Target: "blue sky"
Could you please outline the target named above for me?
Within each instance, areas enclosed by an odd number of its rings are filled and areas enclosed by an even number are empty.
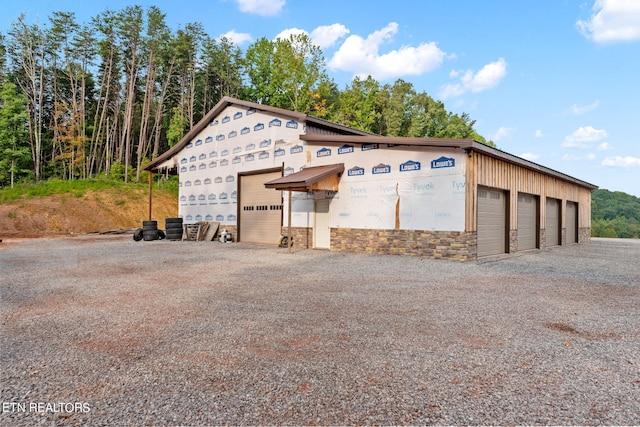
[[[308,33],[324,52],[329,73],[342,90],[355,75],[370,74],[382,83],[392,83],[399,78],[412,83],[416,89],[444,102],[447,109],[457,113],[467,112],[476,122],[476,130],[504,150],[612,191],[622,191],[640,197],[640,0],[400,0],[393,2],[374,0],[260,0],[122,1],[33,0],[5,4],[0,19],[0,31],[4,34],[23,11],[29,22],[47,24],[51,11],[73,11],[79,23],[88,23],[91,17],[106,9],[118,10],[133,4],[158,6],[167,16],[167,22],[174,30],[191,22],[201,22],[209,36],[227,35],[244,48],[263,36],[270,39],[302,31]]]

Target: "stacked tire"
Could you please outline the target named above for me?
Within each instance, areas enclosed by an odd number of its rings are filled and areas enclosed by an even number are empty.
[[[166,234],[166,238],[171,241],[182,240],[183,232],[183,218],[166,218],[165,223]]]
[[[143,241],[150,241],[157,240],[159,237],[157,225],[157,221],[153,220],[147,220],[143,222]]]

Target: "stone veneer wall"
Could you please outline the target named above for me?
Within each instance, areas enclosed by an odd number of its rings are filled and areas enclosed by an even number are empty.
[[[517,252],[518,247],[517,240],[517,229],[515,230],[510,230],[509,233],[509,253],[513,253]]]
[[[313,248],[313,228],[301,227],[291,227],[292,241],[292,248],[308,249]],[[281,234],[284,236],[288,235],[288,227],[284,225],[281,229]]]
[[[376,254],[386,254],[420,256],[430,258],[455,260],[464,262],[477,260],[477,234],[472,232],[435,231],[421,230],[386,230],[364,229],[331,228],[331,251],[362,252]],[[292,227],[293,248],[308,249],[313,248],[313,228]],[[517,230],[510,230],[509,237],[509,245],[510,253],[517,253]],[[591,228],[579,228],[579,243],[589,242],[591,238]],[[546,247],[546,230],[540,230],[540,240],[542,248]],[[282,227],[282,235],[287,235],[288,227]],[[566,245],[564,228],[562,234],[562,244]],[[227,226],[228,231],[236,233],[230,230]]]
[[[579,243],[583,243],[590,242],[591,240],[591,228],[589,227],[583,227],[578,229],[578,241]]]
[[[430,258],[455,260],[464,262],[476,259],[476,246],[477,238],[475,233],[446,231],[408,230],[391,230],[331,228],[331,251],[363,252],[375,254],[387,254],[420,256]]]

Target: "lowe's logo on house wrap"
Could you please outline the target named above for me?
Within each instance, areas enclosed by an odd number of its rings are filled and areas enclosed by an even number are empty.
[[[400,172],[421,170],[421,164],[422,163],[410,160],[406,162],[401,164],[400,165]]]
[[[390,165],[380,164],[378,165],[373,167],[372,170],[372,174],[384,174],[389,173],[391,172],[391,168]]]
[[[355,166],[348,170],[348,176],[360,176],[365,174],[365,169],[361,167]]]
[[[331,156],[331,149],[325,147],[317,151],[317,157],[320,157]]]
[[[455,159],[453,158],[448,158],[443,156],[437,159],[436,159],[431,162],[431,168],[433,169],[440,168],[444,168],[455,167]]]
[[[346,144],[338,148],[338,154],[342,154],[353,153],[354,151],[354,146]]]

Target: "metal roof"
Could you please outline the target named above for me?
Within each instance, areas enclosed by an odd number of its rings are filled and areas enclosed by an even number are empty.
[[[462,149],[468,152],[475,152],[542,173],[591,189],[597,189],[597,186],[506,152],[470,139],[427,138],[381,136],[334,123],[305,114],[284,109],[242,100],[225,96],[188,133],[173,147],[146,165],[145,170],[157,170],[159,166],[178,153],[191,141],[216,117],[231,104],[293,118],[307,124],[308,133],[300,135],[300,139],[311,144],[343,144],[347,143],[362,144],[375,143],[402,146],[413,146]],[[313,127],[328,131],[328,134],[314,132]]]
[[[264,184],[266,188],[272,188],[278,190],[303,191],[308,191],[313,184],[321,180],[330,176],[342,173],[344,170],[344,166],[343,162],[338,164],[335,164],[311,167],[304,168],[303,170],[286,176],[281,177],[265,183]]]

